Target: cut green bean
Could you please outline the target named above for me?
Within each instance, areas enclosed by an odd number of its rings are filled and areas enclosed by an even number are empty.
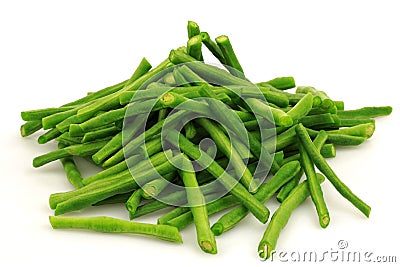
[[[142,199],[142,195],[143,191],[142,189],[139,189],[135,190],[125,204],[127,210],[128,210],[130,217],[131,221],[133,219],[132,217],[136,210]]]
[[[69,110],[73,109],[70,107],[61,107],[59,108],[49,108],[34,110],[25,111],[21,112],[21,118],[25,121],[31,121],[40,120],[45,117],[49,116],[53,114]]]
[[[243,203],[254,215],[257,219],[263,223],[265,223],[268,218],[269,214],[269,210],[263,205],[252,195],[239,183],[230,175],[224,171],[220,165],[213,160],[205,153],[200,152],[199,148],[174,129],[173,131],[166,136],[166,140],[176,147],[181,149],[184,153],[193,159],[198,161],[198,163],[207,168],[208,171],[223,185],[234,195],[243,202]],[[174,139],[172,134],[179,137],[179,143],[176,143]]]
[[[203,43],[214,56],[218,59],[221,64],[226,64],[226,62],[223,54],[221,50],[217,44],[212,40],[207,32],[201,32],[202,40]]]
[[[267,84],[268,85],[270,85],[280,90],[285,90],[293,88],[296,86],[294,78],[289,76],[290,77],[278,77],[273,79],[266,82],[257,83],[257,85],[263,86]]]
[[[324,91],[317,90],[313,87],[309,86],[298,86],[296,90],[296,93],[310,93],[314,95],[316,97],[321,99],[321,103],[320,107],[323,109],[327,110],[336,109],[336,107],[334,103],[327,95]]]
[[[264,260],[269,258],[272,251],[275,249],[278,238],[281,232],[286,225],[292,213],[309,195],[309,188],[308,183],[309,182],[305,181],[294,188],[288,197],[286,198],[275,212],[272,217],[268,224],[263,236],[259,244],[258,249],[259,257]],[[323,175],[318,175],[318,182],[322,183],[324,179]]]
[[[269,181],[265,182],[260,186],[258,191],[254,195],[260,202],[264,203],[276,193],[284,184],[288,182],[296,176],[300,171],[300,164],[298,161],[294,161],[288,163],[281,167],[278,171]],[[240,205],[227,213],[220,218],[211,228],[214,234],[218,236],[227,231],[231,229],[239,223],[243,219],[248,215],[249,211],[244,205]]]
[[[39,120],[35,121],[29,121],[24,124],[20,127],[20,133],[22,137],[25,137],[30,135],[34,133],[42,128],[42,122]]]
[[[68,180],[75,188],[80,188],[84,186],[82,182],[83,178],[73,158],[71,157],[68,157],[60,159]],[[60,148],[64,148],[64,145],[60,144],[57,146]]]
[[[210,216],[219,212],[220,212],[237,205],[241,202],[235,197],[231,195],[227,195],[229,196],[225,196],[206,205],[208,216]],[[184,229],[186,227],[192,223],[193,223],[193,215],[191,211],[189,211],[177,217],[166,222],[167,225],[175,226],[176,227],[180,230]]]
[[[324,199],[322,190],[317,178],[314,167],[314,165],[309,156],[305,150],[302,144],[299,145],[300,156],[300,160],[304,171],[306,175],[308,182],[309,189],[312,201],[313,201],[316,208],[319,219],[320,226],[323,228],[327,227],[330,221],[329,213]],[[303,134],[307,134],[306,129],[300,124],[296,127],[296,131],[299,135]],[[319,138],[326,141],[328,137],[325,131],[320,131],[316,138]]]
[[[211,121],[205,118],[200,118],[196,121],[205,129],[206,129],[216,144],[219,150],[220,150],[224,153],[226,157],[230,158],[233,167],[237,176],[245,187],[251,192],[255,192],[259,186],[254,182],[254,179],[251,173],[245,165],[240,155],[229,139],[221,129]]]
[[[188,37],[189,39],[195,36],[200,34],[200,30],[199,26],[196,22],[192,21],[188,21],[187,28]]]
[[[340,118],[373,118],[381,116],[385,116],[390,115],[392,111],[392,107],[390,106],[382,106],[380,107],[364,107],[359,109],[351,110],[340,111],[339,109],[337,113]]]
[[[279,126],[287,127],[292,125],[293,123],[293,119],[288,114],[281,110],[276,108],[271,107],[267,105],[263,102],[258,99],[252,98],[250,98],[246,100],[247,103],[250,107],[253,112],[275,124]],[[271,118],[271,113],[272,115],[273,118]]]
[[[97,142],[92,142],[83,144],[79,144],[66,147],[62,149],[56,150],[40,156],[34,158],[33,162],[33,166],[35,167],[39,167],[44,165],[55,160],[63,158],[71,155],[84,157],[85,156],[89,156],[93,154],[97,151],[107,143],[107,141],[95,141]]]
[[[187,171],[185,170],[178,171],[181,177],[185,186],[188,201],[195,225],[196,229],[198,244],[202,250],[208,253],[213,254],[217,254],[217,248],[215,238],[213,232],[211,231],[208,216],[205,199],[198,185],[195,172],[191,162],[186,161]]]
[[[59,131],[55,128],[53,128],[42,135],[38,137],[38,143],[40,144],[44,144],[50,141],[55,139],[56,138],[61,135],[61,132]]]
[[[92,230],[97,232],[110,233],[126,233],[139,234],[151,236],[164,240],[172,242],[182,243],[182,239],[177,229],[174,227],[166,225],[160,225],[126,221],[114,218],[104,216],[92,217],[61,217],[51,216],[49,217],[51,225],[55,229],[79,229]]]
[[[142,192],[142,196],[147,199],[154,198],[158,196],[171,182],[175,177],[176,179],[176,174],[172,172],[160,178],[158,178],[149,182],[142,186],[143,191]]]
[[[228,37],[229,36],[224,35],[217,37],[215,40],[220,49],[221,50],[225,60],[226,65],[230,66],[232,68],[228,68],[229,72],[233,75],[237,77],[242,78],[244,79],[245,77],[243,70],[237,58],[230,41]]]
[[[116,126],[113,126],[106,128],[92,131],[90,132],[85,133],[82,139],[82,143],[84,143],[94,141],[97,139],[102,139],[107,137],[114,136],[120,132],[120,128],[119,130]]]
[[[296,121],[308,114],[312,107],[313,103],[313,98],[312,94],[308,93],[294,106],[294,107],[287,112],[287,116],[288,115],[294,120],[292,121]],[[281,125],[284,126],[286,125]]]
[[[192,37],[191,36],[187,42],[187,53],[194,58],[200,61],[204,60],[203,59],[201,47],[202,47],[202,36],[199,34]]]
[[[357,208],[367,217],[369,217],[370,211],[371,208],[351,191],[338,177],[331,168],[313,144],[306,130],[298,132],[298,136],[301,142],[311,159],[317,167],[326,177],[332,184],[341,195],[349,201]]]

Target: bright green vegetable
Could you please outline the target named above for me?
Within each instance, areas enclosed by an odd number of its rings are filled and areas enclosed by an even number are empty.
[[[263,183],[258,190],[254,196],[261,202],[265,202],[286,183],[295,177],[300,171],[300,164],[297,160],[286,164],[280,168],[276,174],[268,181]],[[245,206],[241,205],[230,211],[221,217],[211,228],[215,235],[220,235],[225,232],[231,229],[235,226],[244,218],[248,215],[249,211]]]
[[[221,50],[225,60],[226,65],[227,65],[233,68],[234,69],[228,68],[229,72],[233,75],[240,78],[245,78],[244,74],[243,69],[240,64],[232,47],[231,43],[227,35],[218,36],[215,40],[220,49]]]
[[[171,133],[166,136],[166,140],[176,147],[180,148],[184,153],[193,159],[199,161],[197,162],[207,169],[210,173],[235,196],[242,201],[245,206],[252,212],[257,219],[264,223],[265,223],[268,218],[269,214],[269,210],[257,200],[240,184],[231,176],[222,169],[220,165],[213,160],[205,153],[201,153],[198,147],[192,143],[187,139],[183,136],[174,130],[171,131],[171,132],[175,131],[179,138],[179,143],[175,143],[172,133]]]
[[[258,247],[258,251],[260,258],[265,259],[270,258],[270,253],[274,250],[276,246],[277,240],[281,232],[286,225],[291,215],[295,208],[301,204],[309,195],[309,188],[308,183],[309,182],[305,181],[298,185],[282,203],[278,209],[276,210],[267,226],[267,227]],[[322,183],[324,179],[323,175],[318,175],[318,182]]]
[[[129,212],[130,216],[131,221],[132,219],[133,214],[135,214],[136,210],[142,199],[143,190],[142,189],[139,189],[135,190],[126,202],[125,204],[126,208]]]
[[[29,121],[24,124],[20,127],[20,133],[22,137],[25,137],[30,135],[34,133],[42,128],[42,122],[39,120],[35,120],[37,121]]]
[[[201,48],[202,46],[202,36],[199,34],[192,37],[191,36],[187,42],[187,53],[194,58],[200,61],[204,60],[203,59]]]
[[[213,233],[210,228],[210,224],[208,218],[208,216],[205,199],[199,187],[196,179],[196,175],[193,167],[188,160],[186,166],[189,171],[183,170],[179,171],[180,176],[181,176],[186,189],[187,198],[196,228],[198,244],[202,250],[208,253],[215,254],[217,253],[216,241]]]
[[[177,229],[174,227],[166,225],[158,225],[134,222],[130,222],[114,218],[104,216],[92,217],[61,217],[51,216],[49,218],[51,224],[54,229],[81,229],[90,230],[107,233],[129,233],[153,236],[160,239],[172,242],[182,243],[181,237]]]
[[[299,147],[300,153],[300,161],[307,178],[310,193],[312,201],[313,201],[317,211],[319,219],[319,222],[322,228],[326,228],[330,221],[329,213],[323,196],[323,193],[314,168],[314,165],[309,156],[301,143]],[[296,131],[298,135],[307,135],[306,129],[300,124],[296,127]],[[316,138],[317,139],[322,139],[321,143],[324,143],[328,137],[325,131],[320,131]]]
[[[337,113],[340,118],[373,118],[381,116],[385,116],[390,115],[392,111],[392,107],[388,106],[384,106],[380,107],[366,107],[354,110],[347,110],[343,111],[339,110],[338,111]]]
[[[84,186],[82,182],[83,178],[79,170],[76,165],[75,160],[71,157],[67,157],[65,158],[59,159],[62,164],[68,180],[75,188],[80,188]],[[59,148],[63,148],[65,146],[61,144],[58,145]]]
[[[367,217],[369,217],[370,210],[371,208],[353,193],[337,176],[313,144],[307,132],[303,130],[302,132],[298,132],[298,136],[304,148],[314,163],[317,167],[326,177],[333,185],[339,193],[353,204],[357,208]]]
[[[232,195],[228,195],[206,205],[208,216],[209,216],[227,209],[237,205],[240,204],[240,201]],[[175,226],[176,227],[180,230],[184,229],[184,228],[192,223],[193,223],[193,215],[191,211],[189,211],[177,217],[166,222],[167,225]]]

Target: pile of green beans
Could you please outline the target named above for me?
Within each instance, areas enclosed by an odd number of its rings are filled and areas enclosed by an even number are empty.
[[[360,212],[369,217],[371,208],[342,181],[325,160],[336,156],[336,149],[345,146],[357,146],[367,141],[374,134],[376,117],[389,115],[393,109],[388,106],[345,110],[343,101],[332,99],[325,92],[310,86],[296,86],[294,77],[280,77],[254,84],[249,83],[227,35],[221,35],[213,40],[207,32],[202,32],[196,22],[189,21],[187,28],[188,40],[186,46],[172,50],[167,58],[154,68],[144,57],[130,78],[61,106],[20,112],[25,123],[19,128],[23,138],[45,129],[38,137],[38,143],[58,142],[58,149],[33,158],[33,167],[39,167],[54,161],[60,162],[74,190],[51,194],[49,203],[54,212],[49,221],[54,229],[64,228],[83,229],[111,233],[129,233],[146,235],[173,242],[182,242],[180,231],[194,222],[199,247],[206,253],[217,254],[217,237],[233,228],[251,213],[259,221],[267,226],[258,247],[258,255],[265,260],[275,248],[280,233],[287,223],[292,212],[310,195],[315,206],[316,216],[321,227],[326,228],[331,220],[321,184],[325,179]],[[59,215],[96,205],[123,204],[130,220],[161,210],[166,212],[154,224],[119,219],[104,216],[92,217],[68,217]],[[86,160],[103,169],[99,173],[83,178],[75,160]],[[204,63],[203,53],[204,46],[226,69]],[[265,202],[274,197],[281,204],[271,217]],[[222,213],[213,225],[208,217]],[[214,144],[204,148],[204,140],[212,140]]]

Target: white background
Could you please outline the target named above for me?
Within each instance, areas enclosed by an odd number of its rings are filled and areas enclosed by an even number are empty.
[[[368,220],[339,195],[327,181],[323,186],[332,222],[325,231],[319,227],[313,206],[310,199],[295,211],[278,242],[277,249],[289,251],[336,251],[338,240],[345,240],[349,243],[348,251],[372,252],[376,255],[394,255],[400,261],[398,249],[399,229],[397,220],[399,211],[399,112],[400,44],[399,31],[400,19],[397,1],[239,1],[123,1],[16,1],[0,2],[0,42],[1,138],[0,235],[2,247],[0,251],[0,266],[24,265],[47,266],[80,266],[87,264],[98,266],[157,266],[237,266],[242,263],[248,266],[289,265],[258,261],[257,246],[265,227],[250,216],[235,229],[218,238],[218,255],[206,255],[196,245],[194,227],[189,227],[182,232],[184,244],[179,245],[139,236],[103,234],[81,231],[51,230],[47,217],[53,213],[47,205],[50,193],[71,190],[58,161],[38,169],[31,167],[32,158],[55,148],[55,144],[40,145],[36,143],[37,134],[25,139],[19,137],[20,111],[61,105],[93,91],[126,79],[144,55],[155,66],[167,56],[170,50],[186,44],[186,20],[196,20],[201,28],[214,37],[224,33],[229,36],[246,74],[254,83],[278,76],[293,75],[299,85],[312,85],[327,92],[332,98],[344,100],[348,109],[374,105],[392,105],[394,110],[391,116],[377,119],[375,135],[360,147],[338,149],[337,157],[328,161],[340,177],[357,194],[373,207]],[[127,219],[127,214],[121,204],[102,208],[89,208],[82,211],[82,215],[107,215]],[[276,208],[276,203],[272,201],[267,204],[272,210]],[[149,216],[144,221],[155,221],[156,216]]]

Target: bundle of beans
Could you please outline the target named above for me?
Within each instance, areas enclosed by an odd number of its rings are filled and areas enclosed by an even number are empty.
[[[179,231],[191,223],[195,223],[199,246],[206,252],[215,254],[217,250],[215,237],[231,229],[250,213],[267,226],[258,248],[259,257],[267,258],[275,247],[279,235],[294,209],[310,195],[315,206],[320,225],[324,228],[328,226],[330,217],[320,184],[327,178],[337,191],[368,218],[371,208],[349,189],[326,162],[325,158],[335,157],[337,147],[360,145],[373,135],[376,117],[390,115],[392,107],[366,107],[354,110],[344,110],[344,102],[330,99],[325,92],[309,86],[296,86],[293,77],[280,77],[253,85],[246,77],[227,36],[220,36],[213,40],[193,22],[188,22],[188,44],[171,52],[168,58],[153,68],[145,57],[130,78],[117,84],[87,95],[63,106],[22,112],[20,117],[27,122],[21,126],[21,136],[28,136],[41,129],[48,130],[37,138],[40,144],[56,140],[59,149],[37,157],[33,161],[34,168],[58,160],[62,163],[68,179],[76,190],[52,194],[49,202],[56,215],[49,218],[53,228],[69,228],[88,229],[103,232],[124,232],[150,235],[173,242],[182,242]],[[162,209],[170,209],[154,224],[127,221],[108,217],[68,217],[59,215],[93,206],[103,205],[112,203],[123,203],[127,209],[131,220]],[[104,169],[89,177],[83,178],[75,162],[80,157]],[[207,48],[225,68],[220,68],[204,62],[202,47]],[[264,203],[274,195],[281,204],[272,217]],[[214,224],[210,227],[209,216],[228,210]],[[204,140],[213,141],[204,146]]]

